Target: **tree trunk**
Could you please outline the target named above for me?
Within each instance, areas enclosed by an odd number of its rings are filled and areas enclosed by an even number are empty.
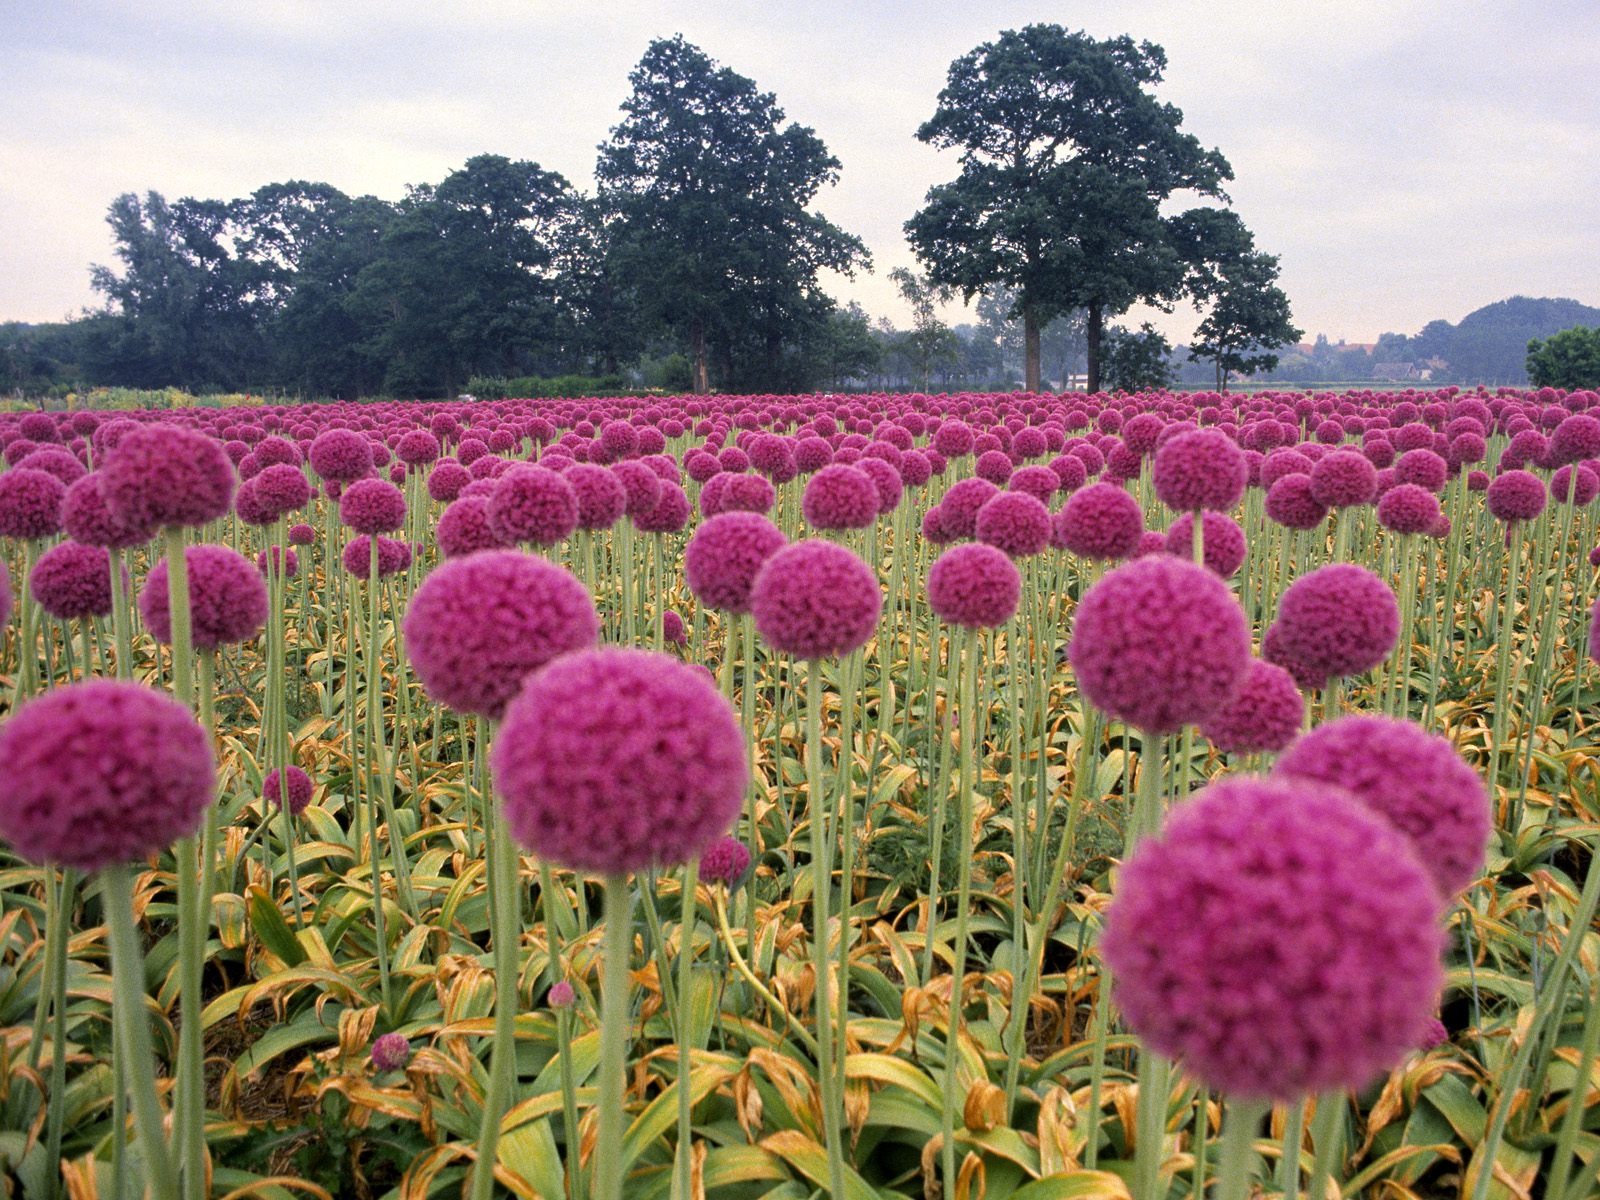
[[[1087,372],[1086,391],[1091,394],[1100,391],[1101,363],[1101,347],[1103,327],[1103,315],[1100,302],[1090,302],[1088,307],[1085,333],[1086,337],[1086,368]]]
[[[692,370],[691,389],[695,394],[705,394],[709,392],[706,346],[705,327],[703,320],[696,318],[691,321],[689,332]]]
[[[1025,375],[1024,386],[1026,391],[1035,392],[1041,391],[1040,328],[1035,310],[1030,305],[1023,308],[1025,355]]]

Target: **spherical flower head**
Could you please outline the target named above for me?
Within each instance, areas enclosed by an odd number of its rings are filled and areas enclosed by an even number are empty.
[[[1397,645],[1400,622],[1398,605],[1391,587],[1371,571],[1357,564],[1335,563],[1313,570],[1293,582],[1282,595],[1274,628],[1277,638],[1275,661],[1292,660],[1304,670],[1306,678],[1325,680],[1361,674],[1383,662]]]
[[[738,818],[747,780],[745,739],[734,710],[703,672],[666,655],[630,648],[611,647],[566,654],[529,677],[508,708],[491,750],[491,768],[511,834],[533,853],[569,868],[612,875],[681,863],[699,855]]]
[[[677,611],[667,609],[662,612],[662,626],[664,642],[681,647],[686,647],[688,643],[688,636],[683,618]]]
[[[60,439],[55,420],[51,415],[43,412],[31,412],[25,414],[19,419],[18,430],[24,437],[36,442],[54,442]]]
[[[600,627],[591,594],[572,573],[546,560],[514,550],[487,550],[464,557],[448,559],[425,578],[413,595],[402,628],[410,661],[430,696],[451,709],[498,718],[526,676],[559,655],[593,646]]]
[[[702,883],[723,885],[730,888],[737,886],[744,878],[751,864],[751,854],[744,842],[732,836],[724,836],[716,839],[701,853],[697,874]]]
[[[470,472],[457,461],[447,460],[437,463],[429,473],[427,481],[427,490],[430,498],[438,502],[447,503],[457,498],[463,489],[472,479]]]
[[[1288,1101],[1316,1092],[1360,1089],[1404,1059],[1425,1036],[1443,984],[1439,897],[1406,838],[1349,795],[1318,781],[1234,777],[1212,784],[1173,812],[1159,836],[1145,839],[1121,870],[1100,946],[1114,979],[1113,996],[1131,1028],[1155,1051],[1174,1057],[1205,1085],[1235,1098]]]
[[[0,770],[7,783],[0,791],[0,834],[23,858],[36,863],[56,863],[85,871],[144,858],[195,832],[214,795],[215,775],[209,737],[185,706],[145,685],[128,681],[92,680],[55,688],[24,704],[0,726]]]
[[[309,546],[316,543],[316,530],[308,523],[297,523],[290,526],[287,533],[288,541],[292,546]]]
[[[299,564],[298,556],[293,548],[281,548],[274,545],[260,551],[257,555],[256,561],[258,570],[265,576],[269,573],[269,566],[277,569],[284,579],[298,576]]]
[[[1242,450],[1230,437],[1213,427],[1178,434],[1159,447],[1153,460],[1152,479],[1158,498],[1176,511],[1225,510],[1233,507],[1242,496],[1248,481],[1248,465]]]
[[[153,538],[154,528],[128,525],[107,506],[102,486],[103,477],[98,471],[85,476],[67,488],[61,503],[60,514],[61,526],[68,536],[81,543],[113,549],[128,549],[143,545]]]
[[[1570,492],[1573,504],[1579,508],[1586,507],[1600,494],[1600,476],[1587,465],[1577,463],[1565,465],[1556,470],[1551,480],[1550,495],[1560,504],[1567,503]]]
[[[1377,715],[1353,715],[1322,724],[1296,740],[1275,764],[1274,775],[1318,780],[1347,790],[1384,818],[1410,840],[1443,897],[1452,898],[1477,880],[1484,870],[1486,847],[1493,829],[1489,793],[1481,776],[1457,754],[1451,742],[1410,722]]]
[[[774,486],[766,477],[756,474],[724,472],[706,486],[707,494],[715,484],[720,491],[714,513],[740,511],[768,513],[776,502],[776,492]]]
[[[67,487],[87,475],[87,468],[70,452],[61,446],[52,446],[35,450],[20,460],[16,465],[21,468],[41,470],[54,475]]]
[[[275,519],[300,509],[310,502],[312,495],[311,485],[298,467],[280,463],[268,467],[253,478],[252,486],[260,502],[272,511]]]
[[[882,593],[874,569],[849,550],[830,541],[809,539],[782,548],[768,558],[757,574],[751,590],[751,610],[757,630],[772,648],[808,660],[840,657],[864,645],[875,631],[882,607]]]
[[[994,449],[986,451],[978,456],[974,468],[976,477],[986,480],[998,486],[1005,486],[1013,472],[1013,465],[1009,455],[1002,450]]]
[[[242,523],[255,527],[264,527],[273,524],[278,518],[278,510],[263,499],[256,488],[256,478],[247,476],[237,490],[234,503],[235,514]]]
[[[1138,546],[1130,557],[1139,558],[1154,554],[1168,554],[1167,535],[1159,530],[1148,530],[1141,534]]]
[[[411,467],[419,467],[433,462],[439,458],[442,449],[439,439],[427,430],[415,429],[404,434],[395,445],[395,456],[403,463]]]
[[[692,505],[683,489],[676,483],[663,481],[656,504],[647,512],[637,514],[633,519],[635,526],[640,532],[654,534],[678,533],[686,527],[693,512]],[[747,478],[759,479],[758,475]]]
[[[1057,479],[1057,490],[1066,493],[1071,493],[1084,485],[1089,475],[1082,459],[1075,454],[1069,452],[1054,459],[1048,464],[1048,468]]]
[[[908,450],[903,453],[899,465],[899,470],[904,486],[910,488],[919,488],[928,482],[934,473],[933,466],[928,455],[918,450]]]
[[[951,485],[940,502],[943,529],[953,540],[974,537],[976,533],[976,517],[981,508],[999,493],[1000,489],[989,480],[974,477],[961,480]]]
[[[1281,476],[1268,487],[1264,510],[1268,518],[1288,529],[1307,530],[1318,528],[1328,517],[1328,507],[1316,498],[1313,482],[1308,474],[1297,473]]]
[[[0,536],[25,540],[37,540],[53,537],[61,529],[61,515],[66,488],[58,478],[46,472],[23,468],[14,468],[0,473]]]
[[[1206,568],[1169,554],[1136,559],[1108,573],[1086,592],[1076,614],[1068,654],[1082,693],[1096,706],[1129,725],[1151,734],[1166,734],[1210,718],[1231,700],[1244,678],[1252,655],[1249,628],[1244,612],[1226,584]]]
[[[105,548],[64,541],[46,551],[35,563],[28,579],[29,587],[34,599],[45,612],[61,621],[111,615],[112,607],[110,554]]]
[[[550,1007],[558,1010],[562,1010],[572,1007],[576,1000],[575,990],[570,982],[564,979],[558,981],[550,987],[547,993],[547,1002]]]
[[[262,794],[264,801],[279,808],[283,806],[286,794],[289,811],[292,816],[299,816],[310,803],[314,789],[313,781],[305,771],[298,767],[291,765],[282,770],[274,768],[268,772],[263,782]]]
[[[592,464],[575,464],[561,473],[571,489],[577,504],[577,528],[593,531],[610,528],[624,515],[628,495],[621,481],[610,469]]]
[[[508,548],[491,526],[488,513],[489,497],[481,496],[464,496],[450,504],[441,515],[435,531],[435,540],[444,558],[457,558],[483,550]]]
[[[348,483],[369,476],[375,468],[371,444],[367,437],[353,430],[332,428],[321,433],[312,441],[308,455],[312,468],[323,480]]]
[[[411,1053],[411,1047],[408,1039],[400,1033],[390,1032],[380,1036],[373,1041],[371,1048],[371,1060],[374,1069],[379,1072],[401,1070],[408,1063]]]
[[[663,484],[660,477],[646,465],[635,459],[617,464],[610,468],[624,487],[626,494],[625,514],[631,517],[637,517],[650,511],[659,500]]]
[[[802,497],[802,514],[808,525],[821,530],[840,530],[869,528],[875,522],[878,514],[879,495],[872,478],[856,466],[833,463],[820,469],[808,479]]]
[[[1430,449],[1417,449],[1403,453],[1394,465],[1395,477],[1398,483],[1415,485],[1435,493],[1442,490],[1449,476],[1449,465],[1445,459]]]
[[[340,500],[340,520],[357,534],[382,534],[397,531],[403,526],[406,514],[405,495],[390,481],[374,478],[364,478],[356,481],[343,491]]]
[[[1279,448],[1271,452],[1263,462],[1260,471],[1260,484],[1269,491],[1279,479],[1292,474],[1301,474],[1310,476],[1316,465],[1309,458],[1295,450],[1288,448]]]
[[[714,609],[732,613],[750,612],[750,597],[756,574],[770,557],[787,544],[787,539],[770,520],[760,514],[734,512],[717,515],[702,523],[688,541],[684,556],[685,578],[690,589],[701,603]]]
[[[403,541],[380,536],[376,539],[378,547],[378,574],[380,578],[398,574],[408,569],[411,563],[412,555],[410,547]],[[371,574],[371,548],[373,539],[367,535],[358,535],[347,542],[341,554],[341,564],[347,573],[365,581]]]
[[[1535,519],[1544,509],[1548,499],[1546,487],[1539,477],[1525,470],[1511,470],[1498,475],[1487,487],[1486,502],[1492,515],[1508,524]]]
[[[491,528],[505,544],[526,543],[543,546],[554,545],[575,531],[578,521],[578,505],[574,490],[563,475],[545,468],[531,465],[517,465],[500,476],[489,502],[488,515]]]
[[[1074,492],[1054,518],[1058,540],[1067,551],[1082,557],[1101,560],[1127,559],[1137,549],[1143,529],[1143,515],[1136,500],[1128,493],[1114,484],[1102,482],[1090,485]]]
[[[1546,460],[1553,465],[1565,465],[1600,456],[1600,419],[1586,413],[1576,413],[1563,419],[1550,436]]]
[[[1228,703],[1200,726],[1202,734],[1219,750],[1233,754],[1276,753],[1288,746],[1299,734],[1304,716],[1304,700],[1294,678],[1286,669],[1264,660],[1253,659],[1238,690]]]
[[[897,467],[884,459],[875,457],[863,457],[854,468],[869,476],[875,488],[878,515],[886,515],[892,513],[902,500],[904,491],[904,481]]]
[[[269,607],[266,585],[254,563],[229,547],[217,545],[198,545],[185,548],[185,561],[189,582],[191,644],[198,650],[211,651],[227,645],[244,643],[255,637],[265,625]],[[171,644],[172,636],[167,558],[163,556],[150,571],[137,602],[145,624],[158,643]]]
[[[995,547],[1014,558],[1028,557],[1043,552],[1051,542],[1051,515],[1041,500],[1025,492],[1011,491],[995,495],[980,509],[975,524],[975,532],[979,541]]]
[[[971,453],[976,439],[972,428],[960,419],[952,419],[942,422],[932,437],[932,446],[947,459],[958,459]]]
[[[1243,565],[1247,552],[1247,545],[1243,529],[1224,513],[1208,510],[1203,513],[1202,528],[1204,565],[1224,579],[1232,578]],[[1168,552],[1181,558],[1192,558],[1193,515],[1186,513],[1177,518],[1169,528],[1165,538],[1165,547]]]
[[[1380,524],[1394,533],[1405,535],[1428,533],[1442,513],[1436,495],[1418,484],[1399,483],[1382,494],[1377,505],[1377,513]]]
[[[103,463],[103,488],[108,507],[127,524],[144,528],[201,526],[229,513],[238,479],[221,443],[195,430],[167,424],[150,424],[129,432]]]
[[[1326,456],[1312,466],[1310,473],[1313,495],[1318,503],[1328,508],[1346,508],[1370,503],[1377,493],[1377,468],[1363,455],[1353,450],[1340,450]]]
[[[1007,482],[1010,490],[1030,495],[1046,505],[1061,487],[1061,481],[1053,470],[1047,466],[1032,465],[1024,467],[1015,472]],[[1077,462],[1069,459],[1065,461]]]
[[[927,585],[930,608],[943,622],[971,629],[993,628],[1004,624],[1015,614],[1020,598],[1021,578],[1017,568],[1006,554],[994,546],[979,542],[957,545],[944,552],[929,569]]]

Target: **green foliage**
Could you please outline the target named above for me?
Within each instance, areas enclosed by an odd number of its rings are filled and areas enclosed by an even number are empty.
[[[628,395],[633,391],[621,376],[564,375],[550,378],[532,376],[502,377],[475,376],[467,381],[466,393],[480,400],[495,400],[509,398],[571,398]]]
[[[1176,374],[1171,362],[1172,349],[1166,338],[1148,323],[1143,323],[1137,332],[1114,327],[1107,335],[1103,351],[1104,386],[1112,390],[1135,391],[1168,387],[1175,381]]]
[[[1192,359],[1210,359],[1215,365],[1219,389],[1225,389],[1230,375],[1249,375],[1274,368],[1279,360],[1273,349],[1302,337],[1302,331],[1292,324],[1288,297],[1276,284],[1279,260],[1274,256],[1251,252],[1242,254],[1220,270],[1213,293],[1213,307],[1200,324],[1188,355]]]
[[[1526,364],[1530,382],[1536,386],[1558,387],[1571,390],[1600,387],[1600,328],[1579,326],[1561,331],[1545,340],[1529,340]]]

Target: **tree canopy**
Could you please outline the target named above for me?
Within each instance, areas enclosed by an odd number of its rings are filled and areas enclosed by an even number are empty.
[[[1600,328],[1576,326],[1556,333],[1547,339],[1533,339],[1528,342],[1527,369],[1531,383],[1536,386],[1558,387],[1570,390],[1600,388]]]

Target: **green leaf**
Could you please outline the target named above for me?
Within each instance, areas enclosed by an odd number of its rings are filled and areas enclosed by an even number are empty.
[[[253,886],[247,891],[247,903],[251,924],[263,945],[291,968],[306,961],[306,952],[287,923],[276,903],[262,888]]]

